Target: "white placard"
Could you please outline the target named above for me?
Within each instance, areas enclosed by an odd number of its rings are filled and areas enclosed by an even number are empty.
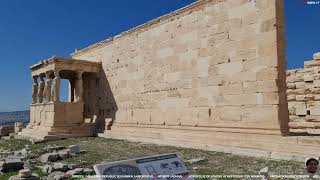
[[[177,179],[184,179],[193,180],[193,178],[189,177],[190,174],[188,170],[176,154],[165,154],[161,155],[139,158],[113,162],[95,165],[94,169],[98,178],[102,180],[109,179],[109,180],[114,179],[127,179],[125,180],[141,179],[141,178],[150,180],[159,179],[168,179],[172,180]]]

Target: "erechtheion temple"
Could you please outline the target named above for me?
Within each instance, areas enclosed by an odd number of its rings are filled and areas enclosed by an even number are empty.
[[[320,149],[320,122],[320,54],[314,54],[314,60],[305,62],[304,68],[286,72],[285,47],[285,21],[283,0],[202,0],[141,25],[119,35],[74,52],[70,58],[53,57],[31,66],[32,76],[34,80],[33,86],[30,123],[19,134],[23,137],[37,138],[46,140],[69,137],[98,135],[102,137],[171,145],[282,159],[297,159],[317,155]],[[59,102],[60,79],[69,79],[69,102]]]

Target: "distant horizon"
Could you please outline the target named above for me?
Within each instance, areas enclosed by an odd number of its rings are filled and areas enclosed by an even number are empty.
[[[134,2],[129,0],[120,1],[106,1],[98,0],[93,3],[89,1],[77,1],[73,0],[67,1],[60,0],[44,2],[40,0],[34,0],[37,2],[32,3],[16,0],[2,0],[0,4],[0,39],[2,39],[0,46],[0,51],[2,55],[2,59],[0,62],[0,82],[5,85],[0,87],[0,92],[2,100],[0,102],[0,112],[28,111],[31,100],[31,91],[32,81],[29,66],[54,55],[65,56],[69,56],[76,49],[83,49],[96,43],[115,36],[130,29],[186,6],[196,1],[194,0],[167,0],[157,1],[139,0]],[[320,5],[307,5],[304,0],[298,0],[294,1],[285,1],[286,33],[286,58],[288,69],[295,69],[303,67],[303,62],[307,60],[311,60],[313,53],[320,52],[320,38],[317,31],[320,27],[317,23],[320,11]],[[62,99],[67,99],[67,81],[63,81],[61,89],[62,95]]]
[[[19,112],[23,112],[30,111],[28,108],[27,110],[23,110],[11,111],[4,111],[0,110],[0,113],[6,113]]]

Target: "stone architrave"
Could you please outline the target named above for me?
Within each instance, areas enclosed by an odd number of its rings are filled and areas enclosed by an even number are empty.
[[[53,101],[55,102],[59,101],[60,93],[60,80],[59,71],[55,71],[54,73],[55,77],[53,81],[52,97]]]
[[[47,79],[45,81],[44,96],[45,102],[50,102],[52,100],[51,97],[51,85],[52,81],[48,75],[47,74]]]
[[[37,98],[38,90],[38,86],[37,77],[35,77],[37,76],[33,77],[34,82],[32,86],[32,104],[38,103],[37,102]]]
[[[41,103],[43,102],[43,93],[45,84],[44,81],[43,77],[45,76],[41,75],[40,78],[39,87],[38,88],[38,92],[37,97],[38,95],[38,101],[36,102]]]

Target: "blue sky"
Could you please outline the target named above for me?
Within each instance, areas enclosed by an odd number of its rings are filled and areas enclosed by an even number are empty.
[[[32,64],[56,54],[56,55],[67,56],[77,48],[82,48],[112,36],[160,16],[168,13],[193,2],[193,0],[31,0],[27,1],[21,0],[0,0],[0,84],[0,111],[5,111],[24,110],[28,109],[31,101],[31,82],[30,72],[28,67]],[[306,5],[304,0],[285,0],[286,31],[287,45],[286,57],[289,69],[303,67],[303,60],[311,60],[314,52],[320,51],[320,5]],[[64,85],[62,91],[66,92],[66,86]]]

